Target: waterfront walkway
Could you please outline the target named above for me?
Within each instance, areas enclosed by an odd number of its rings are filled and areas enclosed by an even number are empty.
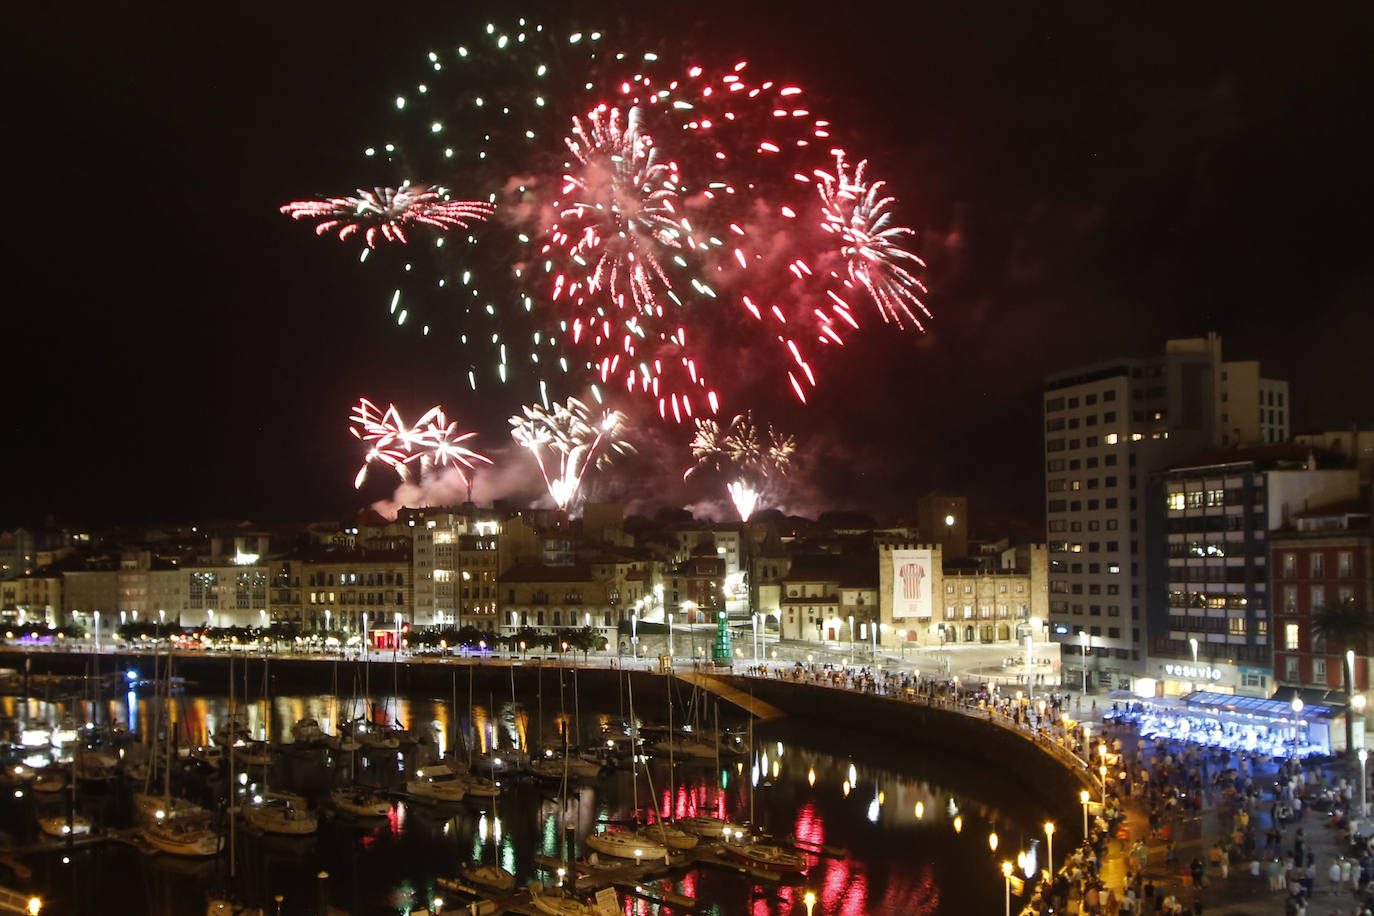
[[[1090,785],[1098,779],[1102,744],[1112,765],[1084,843],[1064,854],[1053,878],[1028,889],[1021,902],[1023,914],[1067,913],[1071,916],[1118,916],[1122,914],[1192,914],[1316,916],[1374,916],[1374,888],[1368,836],[1373,820],[1360,821],[1359,772],[1351,784],[1343,760],[1287,761],[1170,742],[1143,741],[1129,718],[1102,718],[1113,707],[1053,693],[1042,700],[988,693],[981,688],[911,676],[762,666],[744,671],[746,676],[795,681],[926,704],[994,722],[1051,751]]]

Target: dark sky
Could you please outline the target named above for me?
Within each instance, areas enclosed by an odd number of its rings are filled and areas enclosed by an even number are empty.
[[[1045,374],[1102,357],[1154,353],[1167,337],[1221,332],[1229,358],[1260,358],[1268,375],[1290,379],[1297,431],[1374,424],[1372,168],[1374,161],[1374,8],[1367,3],[1082,5],[911,3],[889,13],[876,6],[704,4],[683,24],[679,4],[581,5],[559,6],[568,23],[653,36],[675,31],[789,68],[885,162],[902,218],[918,230],[935,319],[924,337],[867,332],[830,373],[807,411],[759,403],[797,434],[805,460],[781,504],[800,511],[857,506],[894,516],[932,487],[967,493],[977,514],[1040,517],[1038,385]],[[277,214],[280,202],[362,183],[357,153],[427,48],[462,40],[488,11],[482,3],[226,5],[25,4],[9,13],[7,142],[12,162],[5,361],[9,392],[2,525],[30,523],[48,513],[92,523],[215,518],[278,520],[347,515],[391,488],[351,489],[356,453],[343,421],[359,393],[420,408],[443,401],[495,451],[507,452],[504,418],[518,405],[471,400],[444,345],[396,332],[376,289],[360,287],[349,254]],[[684,467],[679,433],[672,455],[661,451],[668,432],[655,426],[640,444],[647,456],[623,468],[625,492],[693,503],[714,493],[654,485],[654,469]],[[528,463],[508,466],[507,478],[530,478]]]

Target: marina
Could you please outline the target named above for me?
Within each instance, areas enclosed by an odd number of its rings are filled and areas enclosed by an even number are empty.
[[[85,783],[50,800],[21,787],[22,797],[0,797],[0,822],[10,837],[7,858],[28,871],[27,883],[44,894],[46,913],[77,913],[110,892],[148,901],[145,912],[178,916],[205,913],[207,885],[268,910],[277,895],[301,909],[325,900],[340,914],[451,912],[578,913],[613,894],[620,913],[791,914],[808,892],[829,903],[820,913],[903,914],[914,894],[933,913],[951,899],[977,899],[983,889],[960,881],[959,855],[977,855],[982,830],[1010,836],[1045,816],[1033,799],[998,791],[996,782],[917,754],[901,767],[867,765],[865,755],[888,759],[874,744],[806,734],[781,717],[760,724],[681,681],[671,715],[648,716],[603,690],[580,716],[570,677],[547,672],[542,692],[468,701],[460,681],[447,699],[279,694],[264,699],[251,677],[247,696],[199,697],[140,690],[106,702],[28,703],[29,720],[88,721],[129,738],[111,748],[122,775],[107,783]],[[357,719],[396,740],[346,749],[332,736]],[[486,788],[454,798],[413,791],[422,773]],[[43,834],[33,813],[40,804],[53,824],[80,813],[91,833],[59,837]],[[212,848],[169,854],[168,834],[183,830],[211,837]],[[134,806],[129,770],[159,785],[143,810]],[[248,810],[257,807],[279,820],[309,819],[314,830],[279,830]],[[719,756],[677,755],[684,742],[708,740]],[[540,759],[566,761],[561,777],[536,776]],[[216,756],[198,753],[226,733],[241,735]],[[251,743],[269,762],[248,764],[238,756]],[[618,838],[619,855],[597,849],[604,837]],[[152,827],[136,825],[136,809],[154,820]],[[55,772],[62,772],[63,751],[53,748]],[[223,787],[233,782],[235,804],[227,805]],[[11,701],[0,713],[20,713]]]

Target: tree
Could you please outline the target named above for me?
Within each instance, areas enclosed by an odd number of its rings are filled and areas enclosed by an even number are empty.
[[[1327,641],[1329,653],[1332,642],[1342,657],[1346,651],[1352,650],[1359,656],[1369,656],[1369,644],[1374,637],[1374,617],[1364,605],[1352,599],[1315,608],[1313,615],[1313,633]],[[1353,708],[1354,687],[1352,667],[1342,658],[1341,664],[1347,704],[1345,717],[1347,750],[1353,751]]]
[[[576,651],[582,651],[584,655],[584,663],[587,662],[590,651],[603,649],[607,641],[596,629],[590,626],[585,626],[566,635],[566,641],[570,647]]]

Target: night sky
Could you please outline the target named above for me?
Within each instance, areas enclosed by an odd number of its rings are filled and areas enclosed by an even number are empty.
[[[761,60],[803,85],[849,128],[862,127],[865,151],[890,179],[902,220],[917,230],[934,319],[926,336],[869,330],[824,369],[822,387],[804,412],[779,397],[751,405],[798,435],[803,460],[776,502],[794,512],[856,507],[893,519],[934,488],[968,494],[974,516],[1042,517],[1039,388],[1043,375],[1095,359],[1158,352],[1166,338],[1220,332],[1229,359],[1261,359],[1267,376],[1290,379],[1296,432],[1374,424],[1374,264],[1370,215],[1374,202],[1374,8],[1367,3],[1158,5],[1134,10],[1112,4],[904,4],[900,12],[847,4],[698,4],[684,21],[678,4],[578,5],[558,5],[553,21],[625,35],[625,46],[650,47],[667,33]],[[477,498],[536,496],[533,464],[509,447],[505,419],[519,403],[472,397],[449,345],[397,329],[386,311],[388,277],[365,281],[354,253],[277,214],[283,201],[373,184],[359,153],[428,49],[469,39],[488,15],[519,14],[500,3],[345,3],[153,8],[138,14],[118,4],[24,4],[8,14],[10,201],[5,371],[9,417],[0,525],[33,524],[48,514],[85,523],[346,517],[392,490],[381,474],[359,495],[351,487],[358,452],[346,430],[348,407],[361,393],[419,411],[441,401],[503,461],[503,471],[478,482]],[[651,423],[639,443],[643,456],[603,480],[594,495],[689,505],[718,493],[680,485],[687,434]]]

